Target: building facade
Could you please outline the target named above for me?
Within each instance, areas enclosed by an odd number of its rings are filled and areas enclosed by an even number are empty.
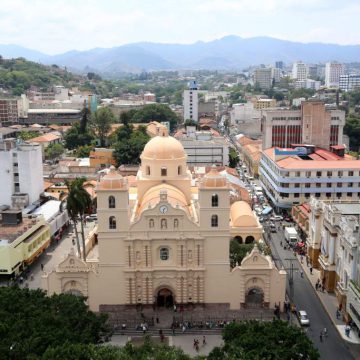
[[[176,304],[201,304],[224,305],[232,309],[244,308],[250,300],[248,295],[255,291],[262,295],[261,306],[271,308],[285,300],[285,271],[277,269],[269,257],[262,255],[256,248],[238,265],[231,269],[229,259],[229,240],[237,237],[238,241],[247,243],[260,240],[263,230],[249,205],[242,201],[230,205],[228,184],[225,178],[214,168],[198,182],[194,181],[186,163],[187,155],[179,141],[163,134],[150,140],[141,155],[141,166],[136,178],[136,187],[131,188],[126,180],[113,168],[99,182],[97,188],[98,210],[98,257],[83,262],[73,252],[53,271],[43,277],[43,284],[48,294],[66,292],[79,293],[87,297],[90,308],[95,311],[102,310],[110,305],[114,308],[126,305],[149,304],[160,306]]]
[[[0,127],[5,127],[13,125],[18,124],[18,103],[16,99],[0,99]]]
[[[254,85],[258,84],[259,87],[264,90],[269,89],[272,87],[272,69],[270,68],[259,68],[254,70]]]
[[[312,100],[310,101],[301,102],[301,110],[264,110],[262,114],[261,125],[261,129],[264,149],[276,146],[283,148],[290,147],[291,144],[299,144],[303,143],[310,144],[327,149],[334,145],[343,144],[343,129],[345,125],[345,112],[341,110],[326,110],[324,102]]]
[[[264,150],[260,162],[260,179],[266,193],[274,205],[280,209],[289,209],[295,204],[299,204],[310,201],[311,194],[317,199],[340,200],[349,199],[358,200],[360,196],[360,161],[351,159],[341,153],[337,152],[337,146],[332,152],[322,149],[317,149],[313,147],[306,149],[305,145],[298,148],[288,149],[282,149],[272,148]]]
[[[0,206],[4,205],[12,207],[21,208],[25,207],[30,204],[39,200],[40,196],[43,192],[43,178],[42,155],[42,149],[40,145],[23,143],[17,145],[16,141],[6,140],[0,142],[0,162],[1,166],[0,187]]]
[[[351,74],[347,75],[340,75],[339,86],[342,91],[346,91],[346,92],[354,90],[360,87],[360,75],[358,74]]]
[[[191,81],[189,84],[189,88],[188,90],[184,90],[183,97],[183,111],[184,113],[183,116],[185,122],[188,119],[193,120],[197,122],[199,117],[198,112],[198,88],[196,82],[197,81]]]
[[[303,81],[307,79],[308,75],[308,69],[306,64],[301,61],[296,61],[298,62],[293,63],[292,74],[292,78],[299,81]]]
[[[340,76],[344,74],[345,69],[343,64],[336,62],[327,62],[325,68],[325,86],[331,88],[329,87],[339,88],[340,80]]]

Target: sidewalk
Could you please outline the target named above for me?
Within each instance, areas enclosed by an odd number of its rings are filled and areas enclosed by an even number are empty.
[[[356,333],[351,330],[349,338],[345,334],[345,322],[340,319],[336,319],[336,311],[338,307],[338,302],[335,294],[333,293],[323,292],[315,290],[315,285],[317,281],[320,277],[320,271],[314,268],[311,276],[310,271],[310,267],[308,267],[306,263],[305,256],[302,265],[301,262],[301,256],[297,255],[297,257],[302,268],[308,279],[312,285],[323,306],[328,314],[332,322],[338,331],[341,337],[346,341],[355,344],[360,344],[360,339]]]

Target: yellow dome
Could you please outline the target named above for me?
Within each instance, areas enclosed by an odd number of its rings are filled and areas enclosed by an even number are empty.
[[[230,215],[233,227],[257,227],[258,225],[256,218],[248,203],[244,201],[237,201],[231,205],[230,211]]]
[[[111,166],[109,171],[106,175],[101,178],[98,184],[97,189],[102,190],[112,190],[121,189],[124,185],[124,179],[117,171],[114,166]]]
[[[157,136],[151,139],[146,145],[141,155],[141,159],[167,160],[179,159],[183,159],[187,156],[185,151],[182,145],[179,141],[172,137],[165,134],[162,136]]]

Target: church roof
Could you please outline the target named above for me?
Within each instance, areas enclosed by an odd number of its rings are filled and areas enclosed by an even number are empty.
[[[257,227],[258,225],[256,218],[251,208],[247,202],[243,201],[237,201],[232,204],[230,210],[230,214],[232,225],[232,226],[237,227]]]
[[[138,209],[139,213],[150,207],[154,207],[156,205],[160,202],[160,193],[166,193],[167,197],[167,201],[174,207],[179,207],[186,211],[189,216],[190,213],[189,208],[189,204],[188,204],[185,196],[182,191],[175,187],[171,185],[167,184],[161,184],[151,188],[146,192],[142,198]]]
[[[116,190],[120,189],[124,187],[124,178],[117,171],[114,166],[111,166],[109,171],[106,175],[101,178],[98,184],[97,189],[98,190]]]
[[[210,188],[228,187],[227,186],[227,181],[225,177],[226,176],[221,175],[216,168],[216,166],[213,166],[209,172],[205,175],[201,182],[201,187]]]
[[[146,145],[141,155],[141,159],[165,160],[182,159],[187,157],[186,153],[181,143],[173,137],[169,136],[165,130],[161,130],[163,135],[157,136],[151,139]]]

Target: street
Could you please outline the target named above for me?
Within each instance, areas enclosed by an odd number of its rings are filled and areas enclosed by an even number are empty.
[[[321,359],[341,359],[346,360],[355,358],[350,351],[350,347],[354,347],[352,350],[358,351],[358,345],[350,345],[343,340],[334,326],[315,292],[314,288],[308,279],[306,273],[302,279],[300,272],[301,266],[299,260],[294,255],[292,250],[284,250],[279,241],[285,244],[284,232],[280,221],[277,225],[278,229],[276,233],[270,233],[270,229],[264,224],[265,235],[269,241],[274,258],[278,266],[284,266],[288,274],[289,280],[289,269],[292,263],[294,268],[293,285],[293,292],[294,296],[293,301],[296,304],[297,310],[305,310],[309,316],[310,322],[310,326],[305,330],[312,341],[319,350],[321,355]],[[320,333],[325,327],[329,335],[323,339],[323,342],[320,341]],[[287,282],[287,293],[290,294],[289,282]],[[292,320],[298,321],[293,318]]]

